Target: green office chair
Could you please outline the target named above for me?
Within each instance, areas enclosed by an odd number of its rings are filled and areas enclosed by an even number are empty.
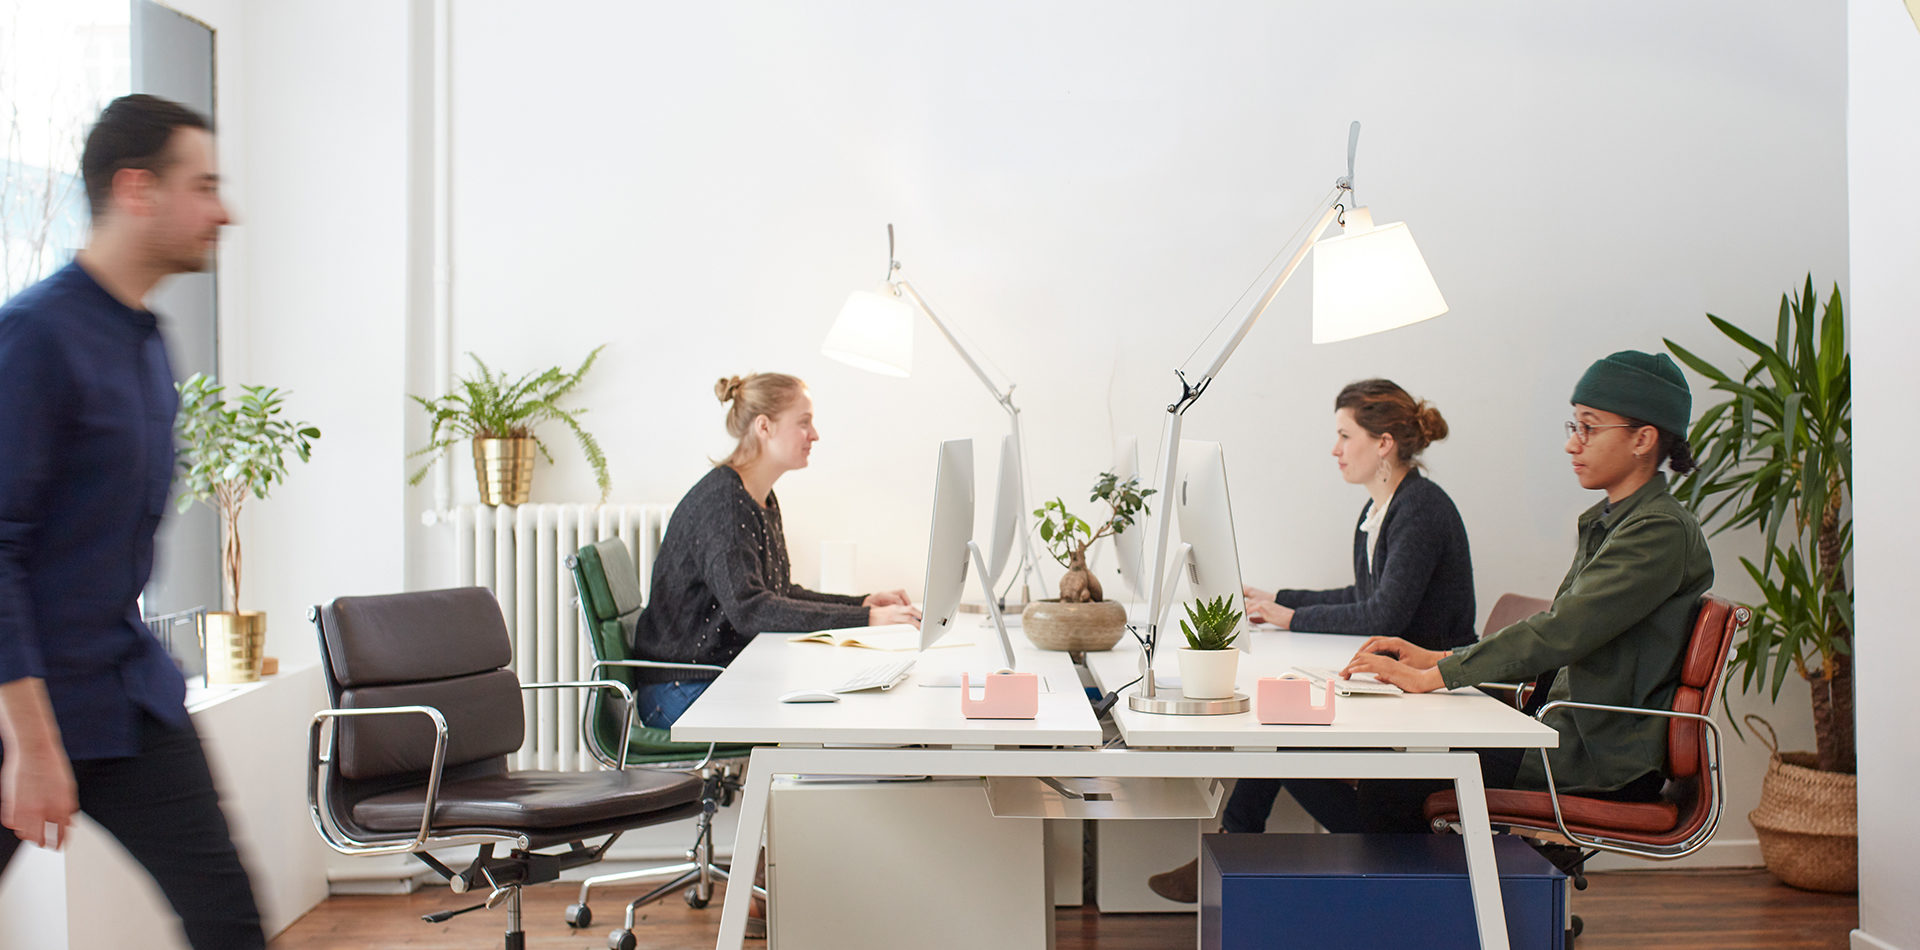
[[[623,757],[620,740],[628,719],[615,704],[602,704],[596,695],[585,708],[582,732],[594,757],[609,769],[642,764],[656,769],[680,767],[703,780],[696,839],[684,863],[589,878],[582,883],[578,901],[565,909],[566,922],[577,929],[591,926],[590,891],[597,886],[666,877],[670,879],[628,905],[623,927],[609,935],[611,948],[631,947],[637,910],[683,887],[688,905],[699,909],[712,901],[715,879],[728,880],[730,866],[714,862],[712,823],[717,809],[729,804],[740,787],[742,770],[752,746],[672,742],[668,730],[640,723],[636,709]],[[615,537],[584,547],[565,561],[574,581],[587,640],[596,659],[590,675],[618,681],[630,688],[637,686],[634,668],[719,672],[724,666],[664,662],[632,658],[628,645],[643,605],[637,570],[625,544]]]

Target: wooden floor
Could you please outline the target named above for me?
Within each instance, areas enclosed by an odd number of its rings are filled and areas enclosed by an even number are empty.
[[[1855,897],[1806,893],[1786,887],[1761,870],[1683,871],[1592,873],[1588,890],[1573,894],[1574,911],[1585,919],[1585,932],[1574,945],[1580,950],[1671,948],[1675,950],[1845,950],[1858,917]],[[450,950],[501,946],[502,911],[478,911],[438,925],[419,922],[419,914],[467,905],[473,900],[437,887],[400,897],[338,897],[328,900],[271,943],[270,950]],[[1186,914],[1102,915],[1091,908],[1065,908],[1056,913],[1058,950],[1150,950],[1193,945],[1194,919]],[[589,930],[573,933],[562,922],[562,910],[577,893],[577,885],[546,885],[527,891],[525,919],[528,950],[595,950],[606,946],[606,932],[617,924],[622,902],[640,893],[616,888],[595,896],[599,918]],[[717,933],[720,902],[695,912],[676,898],[649,907],[636,932],[641,948],[711,947]]]

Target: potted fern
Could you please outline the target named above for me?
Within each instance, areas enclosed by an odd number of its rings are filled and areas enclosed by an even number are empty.
[[[611,491],[606,459],[595,438],[580,425],[577,418],[587,410],[561,408],[559,402],[579,385],[605,345],[593,349],[579,367],[570,374],[556,367],[510,379],[504,371],[496,373],[474,353],[467,354],[476,366],[476,375],[456,378],[454,391],[433,399],[409,396],[430,414],[429,444],[409,457],[434,456],[410,477],[410,484],[419,484],[442,452],[470,440],[482,504],[519,506],[530,499],[535,452],[551,463],[553,458],[535,428],[544,422],[556,422],[570,429],[594,471],[602,503]]]
[[[1125,606],[1104,600],[1101,584],[1086,565],[1088,549],[1100,539],[1119,535],[1132,525],[1137,515],[1150,514],[1146,500],[1155,490],[1141,488],[1137,476],[1123,481],[1110,472],[1101,474],[1090,492],[1089,501],[1106,503],[1110,514],[1098,527],[1068,511],[1062,499],[1051,500],[1032,513],[1039,519],[1039,534],[1052,556],[1068,569],[1058,585],[1059,598],[1030,602],[1022,612],[1022,627],[1029,639],[1043,649],[1078,651],[1110,649],[1124,633],[1126,622]]]
[[[1190,698],[1205,699],[1231,698],[1234,694],[1239,651],[1235,647],[1242,614],[1234,608],[1230,597],[1222,596],[1207,600],[1197,600],[1184,606],[1188,618],[1180,623],[1187,644],[1178,651],[1182,695]]]
[[[1741,690],[1765,689],[1775,700],[1790,673],[1810,682],[1816,751],[1777,753],[1753,816],[1768,868],[1787,883],[1819,890],[1853,890],[1854,741],[1852,589],[1846,572],[1852,549],[1850,365],[1842,300],[1837,284],[1823,306],[1809,277],[1796,294],[1782,295],[1773,340],[1763,340],[1718,317],[1707,315],[1719,332],[1756,357],[1745,369],[1722,370],[1669,339],[1665,344],[1676,357],[1709,380],[1721,400],[1703,411],[1689,435],[1700,466],[1673,489],[1717,533],[1753,526],[1763,534],[1762,557],[1740,562],[1761,593],[1745,638],[1732,647],[1728,672],[1740,674]],[[1776,774],[1797,789],[1815,789],[1826,798],[1815,809],[1781,807],[1771,794]]]
[[[320,431],[307,423],[282,419],[283,393],[272,387],[242,386],[243,395],[229,403],[222,387],[212,378],[198,373],[175,386],[181,401],[174,428],[181,445],[178,458],[180,491],[175,504],[182,513],[196,500],[218,512],[221,529],[221,554],[227,611],[210,611],[204,616],[209,684],[252,682],[260,678],[266,625],[265,612],[241,610],[242,555],[238,523],[243,505],[250,497],[267,498],[272,487],[286,478],[289,450],[303,462],[310,458],[311,441],[320,437]]]

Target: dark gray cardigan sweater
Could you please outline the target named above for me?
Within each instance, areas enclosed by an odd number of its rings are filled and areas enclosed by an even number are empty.
[[[793,584],[778,499],[770,492],[764,508],[754,501],[735,470],[722,464],[701,478],[673,511],[653,570],[649,601],[635,628],[634,657],[643,659],[725,665],[741,652],[752,637],[763,632],[804,632],[867,625],[869,614],[861,596],[820,593]],[[713,679],[717,674],[637,669],[641,682]]]
[[[1290,627],[1300,631],[1400,637],[1427,649],[1444,650],[1473,643],[1476,606],[1468,541],[1462,519],[1447,493],[1416,470],[1408,473],[1390,502],[1377,536],[1372,564],[1368,563],[1366,536],[1358,527],[1366,518],[1372,502],[1362,507],[1354,538],[1355,585],[1335,590],[1277,590],[1276,602],[1296,609]]]

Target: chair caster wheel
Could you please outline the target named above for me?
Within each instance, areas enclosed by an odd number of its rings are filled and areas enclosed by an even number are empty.
[[[568,904],[564,911],[564,919],[568,926],[576,929],[588,927],[592,921],[592,913],[590,907],[584,904]]]
[[[711,898],[700,896],[698,887],[690,887],[684,893],[684,902],[692,909],[704,909],[709,905]]]
[[[1571,917],[1571,923],[1569,929],[1569,936],[1578,936],[1584,931],[1584,922],[1577,914]]]
[[[608,943],[609,950],[636,950],[637,942],[633,934],[625,929],[616,929],[609,934]]]
[[[1580,891],[1586,890],[1588,886],[1588,881],[1584,874],[1573,877],[1573,885],[1575,890]]]

